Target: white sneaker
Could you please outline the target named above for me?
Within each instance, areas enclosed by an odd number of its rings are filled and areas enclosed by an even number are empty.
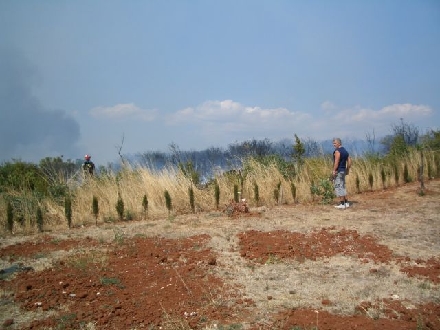
[[[345,209],[346,208],[346,204],[338,204],[340,205],[336,205],[335,208],[340,209]]]
[[[345,208],[349,208],[350,206],[350,205],[347,201],[345,204]]]

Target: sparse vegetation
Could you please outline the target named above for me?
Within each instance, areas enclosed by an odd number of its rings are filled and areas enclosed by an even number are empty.
[[[324,203],[332,202],[332,184],[327,179],[332,163],[332,156],[317,152],[319,148],[295,135],[294,145],[283,154],[271,154],[271,144],[267,141],[251,141],[242,145],[232,145],[230,151],[234,156],[229,166],[234,170],[213,172],[206,184],[200,181],[201,175],[195,155],[188,157],[175,146],[174,161],[175,166],[163,167],[160,171],[144,167],[133,168],[126,162],[121,170],[104,169],[97,175],[86,182],[76,175],[75,169],[78,164],[58,158],[46,158],[37,165],[20,162],[8,162],[0,166],[0,194],[3,210],[0,214],[0,222],[5,231],[10,232],[11,219],[7,209],[12,207],[14,232],[31,233],[41,229],[35,219],[38,206],[47,226],[61,219],[67,219],[67,226],[71,226],[72,216],[78,224],[88,224],[93,220],[97,223],[99,214],[103,221],[146,218],[157,218],[176,209],[176,215],[195,212],[196,202],[205,210],[218,209],[221,204],[228,204],[232,199],[236,202],[245,197],[250,205],[271,207],[278,204],[293,204],[318,199]],[[440,172],[440,152],[437,148],[439,132],[433,131],[422,138],[415,128],[403,122],[393,128],[395,135],[383,140],[389,148],[385,155],[374,154],[356,158],[347,180],[347,189],[349,194],[395,186],[402,182],[409,182],[423,175],[429,179],[438,177]],[[426,168],[427,174],[419,174],[422,161]],[[417,146],[418,140],[423,142],[423,154]],[[91,199],[94,219],[90,217],[90,203]],[[143,193],[146,189],[150,192],[148,197]],[[162,208],[165,198],[166,209]],[[242,158],[237,160],[241,152]]]

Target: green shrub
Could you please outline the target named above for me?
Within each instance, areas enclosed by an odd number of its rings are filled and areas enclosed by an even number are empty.
[[[312,195],[315,196],[319,196],[322,198],[321,201],[324,204],[330,204],[336,196],[335,197],[334,188],[332,182],[326,178],[324,179],[320,179],[318,183],[319,184],[316,184],[312,183],[311,190]]]
[[[394,174],[395,184],[398,185],[399,183],[399,172],[398,165],[395,163],[393,166],[394,170]]]

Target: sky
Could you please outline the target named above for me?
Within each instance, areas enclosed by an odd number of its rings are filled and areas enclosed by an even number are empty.
[[[162,0],[39,0],[0,0],[0,162],[15,160],[38,162],[41,158],[62,156],[66,159],[82,159],[85,154],[90,154],[94,163],[103,165],[118,160],[118,154],[133,154],[154,151],[168,152],[171,143],[186,151],[220,147],[252,139],[277,141],[297,137],[319,141],[339,137],[343,139],[365,139],[367,134],[378,138],[392,133],[392,127],[403,120],[418,127],[422,133],[440,127],[440,1],[436,0]]]

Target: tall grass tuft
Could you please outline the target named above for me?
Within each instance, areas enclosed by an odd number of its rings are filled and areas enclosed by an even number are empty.
[[[399,183],[399,178],[400,180],[399,173],[399,169],[397,163],[395,163],[393,164],[394,174],[395,183],[398,187]]]
[[[356,187],[356,191],[359,195],[360,191],[361,193],[360,188],[360,179],[358,175],[356,175],[355,182]]]

